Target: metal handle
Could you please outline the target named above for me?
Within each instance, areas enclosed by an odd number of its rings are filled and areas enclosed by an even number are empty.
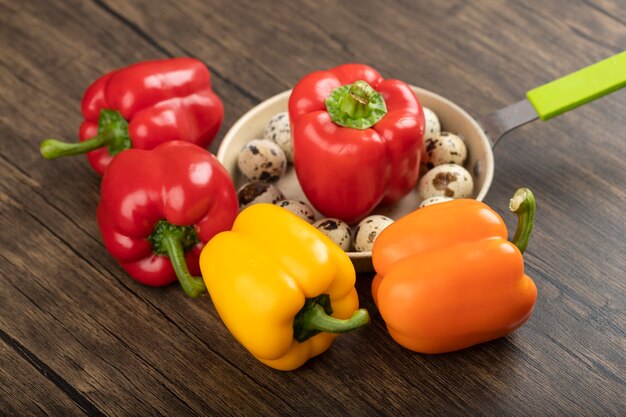
[[[514,129],[539,118],[547,120],[626,86],[626,51],[618,54],[548,83],[528,91],[525,99],[480,118],[478,122],[492,142],[492,147],[496,145],[500,138],[510,131]]]

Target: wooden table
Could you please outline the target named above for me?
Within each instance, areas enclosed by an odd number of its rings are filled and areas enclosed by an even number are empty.
[[[514,227],[515,220],[505,207],[516,187],[529,186],[538,198],[536,229],[525,257],[527,273],[534,278],[540,294],[531,320],[513,335],[460,352],[433,356],[411,353],[390,340],[369,292],[372,275],[359,275],[357,287],[362,304],[372,312],[373,323],[364,330],[338,338],[330,350],[294,372],[277,372],[259,363],[238,344],[222,324],[209,298],[187,299],[177,285],[157,290],[134,282],[105,250],[94,218],[100,179],[82,157],[47,162],[40,157],[37,144],[47,136],[74,140],[81,120],[79,105],[83,91],[99,74],[142,60],[178,56],[194,56],[208,63],[226,110],[225,122],[212,151],[234,121],[255,104],[294,85],[306,73],[348,62],[367,62],[386,76],[402,79],[447,97],[478,117],[521,99],[529,89],[624,50],[626,43],[626,12],[620,0],[493,2],[446,1],[442,2],[245,2],[212,0],[171,2],[94,0],[53,2],[3,0],[0,4],[0,179],[0,272],[0,415],[198,415],[202,414],[299,415],[623,415],[626,405],[625,372],[626,224],[624,215],[626,174],[626,91],[621,91],[548,122],[535,122],[512,133],[495,148],[495,179],[486,200]]]

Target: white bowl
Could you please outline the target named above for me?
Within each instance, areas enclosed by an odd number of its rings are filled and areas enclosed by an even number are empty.
[[[474,186],[473,197],[478,200],[483,200],[492,182],[494,170],[493,152],[488,138],[474,119],[460,107],[448,100],[427,90],[411,86],[423,106],[428,107],[436,113],[444,130],[459,134],[464,140],[468,150],[468,158],[464,166],[473,174]],[[254,139],[263,138],[263,131],[271,118],[277,113],[288,111],[289,89],[262,102],[243,115],[227,132],[219,147],[217,158],[229,172],[237,188],[246,182],[237,167],[238,154],[245,144]],[[415,210],[421,202],[415,189],[395,205],[377,207],[372,214],[382,214],[395,220]],[[294,168],[290,167],[287,173],[276,184],[287,198],[308,202],[298,182]],[[371,252],[348,252],[357,272],[373,272]],[[321,218],[320,213],[316,212],[316,218]]]

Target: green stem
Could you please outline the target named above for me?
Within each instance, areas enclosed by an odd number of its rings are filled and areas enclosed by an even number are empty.
[[[98,121],[98,134],[91,138],[81,142],[75,143],[67,143],[52,139],[47,139],[41,142],[40,147],[40,151],[43,157],[47,159],[55,159],[61,157],[83,154],[106,146],[110,155],[113,156],[126,149],[130,149],[132,146],[128,130],[128,123],[119,111],[106,109],[101,109]]]
[[[168,255],[181,286],[186,294],[191,297],[195,298],[206,292],[206,287],[202,278],[193,276],[190,273],[187,266],[182,243],[180,233],[171,233],[163,232],[161,239],[161,245]]]
[[[534,195],[530,189],[526,188],[519,188],[510,201],[509,208],[512,212],[516,214],[518,218],[518,222],[516,231],[512,241],[523,254],[528,245],[531,233],[533,228],[536,208],[536,203]]]
[[[351,118],[359,118],[368,117],[371,112],[368,106],[376,91],[364,81],[360,80],[354,83],[350,88],[347,94],[340,100],[340,109]]]
[[[386,104],[383,97],[365,81],[359,80],[350,85],[343,85],[333,90],[325,102],[327,110],[333,122],[341,126],[358,129],[366,129],[372,127],[386,115],[387,111]]]
[[[40,147],[40,151],[43,157],[49,160],[61,157],[83,154],[109,145],[111,141],[110,136],[102,135],[98,135],[96,136],[81,142],[75,143],[69,143],[63,142],[53,139],[47,139],[41,142]]]
[[[300,343],[321,332],[334,333],[344,333],[358,329],[368,324],[370,320],[367,309],[357,309],[349,319],[339,319],[331,316],[332,312],[329,296],[323,293],[321,296],[310,299],[306,299],[305,304],[295,317],[294,322],[294,339]]]
[[[309,311],[313,312],[308,316],[308,323],[303,327],[309,330],[316,330],[321,332],[334,333],[345,333],[362,327],[369,323],[369,315],[366,309],[357,309],[349,319],[338,319],[327,314],[325,312],[322,306],[316,305]]]

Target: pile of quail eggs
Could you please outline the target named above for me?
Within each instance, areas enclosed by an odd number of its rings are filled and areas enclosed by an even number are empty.
[[[393,220],[385,216],[379,215],[368,216],[351,229],[349,225],[339,219],[329,218],[317,218],[314,209],[305,202],[286,198],[279,188],[275,185],[277,180],[284,176],[293,160],[293,151],[288,113],[282,111],[271,118],[264,130],[262,139],[255,139],[247,143],[241,150],[238,156],[238,167],[247,182],[238,189],[240,209],[259,203],[275,204],[288,210],[311,224],[327,236],[345,251],[370,252],[376,238]],[[441,125],[437,116],[431,109],[424,108],[426,125],[422,153],[422,175],[417,187],[421,202],[420,207],[458,198],[471,197],[473,186],[472,176],[463,166],[467,156],[467,149],[462,139],[457,135],[441,130]]]
[[[418,193],[421,201],[420,208],[433,204],[460,198],[466,198],[472,196],[473,186],[472,176],[463,166],[467,158],[467,148],[461,137],[453,133],[441,130],[441,124],[436,114],[428,108],[423,108],[425,119],[425,131],[423,143],[421,160],[422,166],[422,174],[418,184]]]

